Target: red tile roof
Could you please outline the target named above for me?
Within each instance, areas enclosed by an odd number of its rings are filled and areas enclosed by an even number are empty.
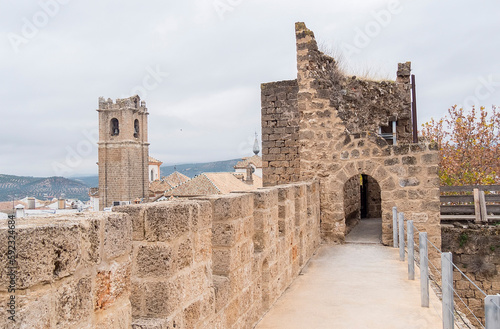
[[[241,159],[243,160],[239,162],[233,167],[236,169],[245,169],[247,168],[249,164],[253,164],[256,168],[262,168],[262,159],[260,156],[256,155],[255,155],[251,157],[245,157]]]
[[[165,192],[165,196],[189,197],[216,194],[227,194],[236,191],[246,191],[255,189],[262,186],[262,182],[261,178],[254,175],[254,180],[252,185],[247,184],[230,172],[223,172],[221,173],[203,173],[184,183]]]
[[[149,157],[149,164],[158,164],[162,165],[160,164],[164,163],[150,156]]]
[[[150,191],[154,192],[155,193],[163,193],[168,190],[190,180],[189,176],[184,175],[179,172],[176,171],[170,175],[162,178],[161,181],[155,181],[150,183],[150,188],[149,186]]]

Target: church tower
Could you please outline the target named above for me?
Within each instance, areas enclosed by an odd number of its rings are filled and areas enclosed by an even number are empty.
[[[140,100],[138,95],[124,99],[117,99],[115,104],[111,99],[106,100],[102,97],[99,98],[99,107],[98,111],[99,119],[98,164],[99,168],[99,210],[116,205],[122,201],[133,203],[135,200],[148,201],[149,189],[148,169],[149,163],[149,144],[147,138],[148,114],[145,102]]]

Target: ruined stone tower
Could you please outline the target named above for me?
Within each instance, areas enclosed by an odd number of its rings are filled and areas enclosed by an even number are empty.
[[[424,143],[412,143],[411,104],[411,62],[398,63],[396,80],[377,81],[348,75],[340,70],[335,59],[322,53],[318,48],[314,33],[301,22],[296,23],[297,79],[262,84],[262,142],[263,179],[264,187],[314,179],[319,180],[321,189],[321,234],[324,242],[341,243],[351,228],[362,218],[382,218],[382,242],[387,245],[392,244],[392,207],[397,206],[399,211],[405,212],[406,219],[414,220],[417,227],[427,231],[432,242],[440,246],[438,155],[437,146]]]
[[[145,102],[140,100],[139,95],[124,99],[117,99],[115,103],[110,99],[99,98],[99,131],[98,154],[99,176],[99,210],[112,206],[117,202],[128,201],[132,202],[135,200],[148,201],[148,170],[149,144],[147,140],[147,118],[148,114]]]

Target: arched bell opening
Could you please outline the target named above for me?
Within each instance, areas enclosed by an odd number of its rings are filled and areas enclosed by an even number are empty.
[[[134,124],[134,138],[139,138],[140,130],[139,124],[139,120],[137,119],[135,119]]]
[[[110,128],[111,136],[118,136],[119,134],[119,123],[118,119],[114,118],[112,118],[110,122]]]

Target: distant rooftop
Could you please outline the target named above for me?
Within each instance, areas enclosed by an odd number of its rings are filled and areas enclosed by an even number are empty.
[[[246,169],[250,163],[251,164],[253,165],[257,168],[262,168],[262,159],[260,156],[256,155],[253,155],[255,156],[241,158],[243,159],[234,166],[235,169]]]
[[[253,184],[247,184],[235,176],[242,176],[240,175],[229,172],[220,172],[218,173],[203,173],[184,183],[165,192],[165,196],[189,197],[196,196],[219,194],[226,194],[237,191],[247,191],[262,187],[262,181],[260,177],[254,176]]]

